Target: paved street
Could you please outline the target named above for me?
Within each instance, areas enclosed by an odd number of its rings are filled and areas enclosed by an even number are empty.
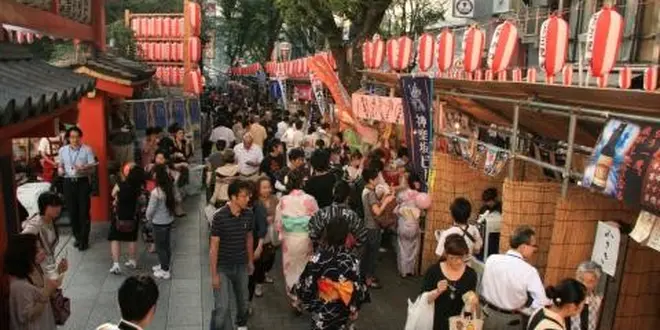
[[[200,220],[199,213],[202,207],[199,196],[192,196],[187,199],[186,208],[189,217],[177,220],[173,235],[173,251],[172,280],[159,282],[160,294],[155,321],[149,329],[161,330],[195,330],[208,329],[213,300],[208,271],[208,231],[206,223]],[[83,254],[74,249],[71,242],[64,239],[62,251],[66,251],[70,262],[70,269],[64,284],[64,292],[72,301],[72,316],[62,330],[90,330],[105,322],[116,322],[120,315],[116,300],[116,291],[125,277],[108,274],[111,262],[107,237],[107,223],[93,226],[91,248]],[[391,252],[382,254],[381,277],[385,289],[372,292],[372,303],[364,306],[357,325],[361,329],[402,329],[405,321],[407,297],[416,295],[421,279],[402,279],[396,274],[394,256]],[[253,306],[254,312],[249,321],[249,329],[309,329],[309,319],[307,315],[297,318],[289,310],[286,301],[279,262],[274,269],[271,274],[275,279],[275,284],[265,286],[264,298],[255,298]],[[147,253],[144,245],[139,245],[140,255],[138,272],[146,272],[157,263],[156,255]]]

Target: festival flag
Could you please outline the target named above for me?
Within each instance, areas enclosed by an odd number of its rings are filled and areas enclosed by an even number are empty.
[[[403,95],[404,127],[409,148],[409,154],[414,170],[421,175],[423,186],[421,191],[426,192],[429,173],[431,165],[431,155],[433,138],[432,117],[433,80],[428,77],[413,77],[407,76],[401,78],[401,88]]]

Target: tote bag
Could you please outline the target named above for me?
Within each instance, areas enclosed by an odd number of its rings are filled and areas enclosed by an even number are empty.
[[[482,330],[483,326],[483,320],[476,318],[470,318],[465,316],[465,310],[462,310],[461,315],[450,317],[449,320],[449,330]]]
[[[428,303],[428,297],[431,292],[425,292],[418,296],[418,297],[414,303],[408,299],[408,311],[407,318],[404,330],[433,330],[434,314],[434,310],[435,308],[434,303]]]

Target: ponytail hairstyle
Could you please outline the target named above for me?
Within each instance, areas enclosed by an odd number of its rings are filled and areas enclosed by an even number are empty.
[[[166,206],[171,215],[175,213],[175,201],[173,184],[167,171],[167,167],[163,164],[159,164],[154,167],[155,176],[156,182],[156,186],[162,190],[165,194],[166,200]]]
[[[546,295],[552,302],[555,307],[562,307],[568,304],[580,305],[586,299],[586,287],[578,280],[572,278],[568,278],[563,280],[554,286],[550,286],[546,288]]]

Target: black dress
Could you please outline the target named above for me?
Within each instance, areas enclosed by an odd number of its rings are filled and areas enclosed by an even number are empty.
[[[114,215],[112,217],[108,240],[113,241],[133,242],[137,241],[139,227],[140,223],[138,217],[139,212],[138,207],[140,200],[142,190],[141,187],[135,188],[124,182],[118,183],[119,191],[117,195],[117,202],[114,208]],[[131,232],[122,232],[117,229],[116,223],[117,219],[126,220],[133,220],[135,223]]]
[[[477,283],[477,273],[471,268],[466,266],[464,273],[457,281],[449,281],[443,273],[439,264],[434,264],[426,271],[423,281],[422,292],[434,290],[437,286],[437,282],[444,279],[448,281],[457,291],[453,291],[449,288],[438,297],[435,301],[434,324],[434,330],[448,330],[449,326],[448,322],[449,318],[460,314],[464,306],[462,296],[469,291],[475,291]]]

